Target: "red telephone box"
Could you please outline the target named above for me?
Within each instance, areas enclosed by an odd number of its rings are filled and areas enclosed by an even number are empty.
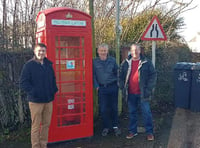
[[[74,139],[78,138],[89,137],[93,135],[93,110],[92,69],[92,40],[91,17],[87,14],[77,10],[68,8],[51,8],[46,10],[39,12],[36,19],[37,23],[36,41],[37,43],[42,42],[47,45],[47,56],[53,63],[56,76],[56,80],[59,91],[57,93],[53,102],[53,112],[52,119],[49,131],[49,142],[56,142]]]

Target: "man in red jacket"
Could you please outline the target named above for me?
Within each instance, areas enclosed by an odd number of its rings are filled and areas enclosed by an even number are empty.
[[[48,132],[52,114],[52,101],[54,100],[54,96],[55,94],[58,90],[52,65],[52,62],[50,61],[45,57],[46,53],[46,45],[41,43],[38,43],[34,48],[34,57],[25,64],[22,70],[21,76],[20,79],[20,88],[27,93],[28,97],[29,105],[31,116],[32,123],[31,128],[31,138],[32,148],[45,148],[47,147],[48,137]]]

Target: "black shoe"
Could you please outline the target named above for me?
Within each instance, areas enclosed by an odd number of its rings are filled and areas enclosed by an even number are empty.
[[[104,128],[102,132],[102,136],[107,136],[109,132],[109,129],[108,128]]]
[[[117,127],[118,128],[113,128],[115,135],[117,136],[121,135],[121,130]]]

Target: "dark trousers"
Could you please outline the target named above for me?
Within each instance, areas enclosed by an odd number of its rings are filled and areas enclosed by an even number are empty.
[[[118,127],[118,88],[117,84],[106,87],[101,86],[98,91],[98,95],[100,110],[100,114],[102,118],[103,126],[103,128]]]

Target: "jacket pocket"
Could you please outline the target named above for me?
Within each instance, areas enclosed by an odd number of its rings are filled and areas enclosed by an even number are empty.
[[[28,93],[29,96],[33,96],[34,94],[34,90],[32,88]]]
[[[147,89],[145,89],[144,92],[144,98],[150,98],[151,94],[151,93],[152,92]]]
[[[38,98],[43,98],[44,96],[44,92],[42,92],[42,89],[38,87],[35,87],[33,90],[33,97]]]

